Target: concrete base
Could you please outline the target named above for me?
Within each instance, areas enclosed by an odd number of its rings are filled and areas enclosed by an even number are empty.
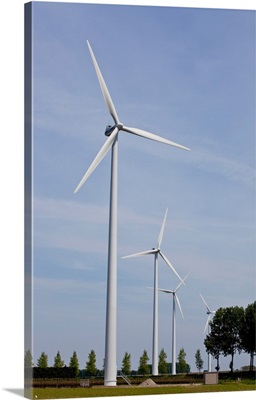
[[[207,385],[211,385],[209,384],[215,385],[213,384],[218,384],[218,372],[204,372],[204,384]]]
[[[114,381],[104,381],[104,386],[112,387],[117,385],[117,381],[116,380]]]

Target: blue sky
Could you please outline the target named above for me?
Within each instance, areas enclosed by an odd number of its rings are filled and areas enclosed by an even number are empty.
[[[255,23],[255,13],[251,11],[214,10],[185,8],[38,3],[33,6],[34,29],[33,33],[34,143],[33,151],[34,191],[34,230],[34,362],[44,350],[51,366],[58,349],[67,364],[74,350],[78,353],[80,368],[84,367],[91,349],[96,351],[98,368],[102,367],[104,354],[110,154],[106,157],[76,196],[73,191],[105,140],[104,127],[112,122],[104,103],[86,43],[87,38],[90,42],[121,120],[124,124],[147,130],[191,148],[191,153],[119,132],[118,250],[118,369],[126,350],[131,353],[133,368],[137,368],[140,356],[145,348],[151,358],[152,330],[152,291],[146,288],[153,284],[153,259],[149,257],[123,260],[121,256],[155,247],[166,207],[169,208],[162,249],[182,277],[191,272],[186,285],[180,289],[179,296],[186,321],[177,316],[177,351],[184,346],[191,369],[195,370],[195,352],[200,347],[207,368],[207,359],[203,345],[206,310],[199,296],[200,291],[211,307],[245,306],[255,300]],[[159,293],[159,352],[163,347],[171,361],[171,297]],[[174,289],[178,281],[164,263],[159,264],[159,287]],[[249,356],[235,356],[235,369],[247,364]],[[222,358],[220,368],[228,368],[230,360]]]

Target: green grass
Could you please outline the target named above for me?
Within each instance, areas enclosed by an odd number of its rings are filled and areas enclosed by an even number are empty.
[[[113,396],[122,396],[145,395],[174,394],[196,393],[211,392],[240,391],[256,390],[254,379],[249,381],[237,382],[224,382],[217,385],[202,385],[194,386],[196,385],[182,386],[165,386],[143,387],[134,386],[120,387],[103,387],[81,388],[35,388],[33,392],[34,399],[36,394],[38,399],[53,399],[76,398],[96,397]]]

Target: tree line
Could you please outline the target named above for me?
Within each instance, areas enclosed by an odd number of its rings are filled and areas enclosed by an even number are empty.
[[[219,355],[230,356],[231,360],[229,365],[231,372],[233,372],[234,356],[237,351],[239,355],[243,351],[249,354],[250,360],[250,371],[253,371],[254,356],[256,352],[256,338],[255,334],[256,318],[256,300],[254,303],[250,304],[245,308],[236,306],[236,307],[219,308],[216,312],[210,324],[210,332],[206,337],[204,343],[207,352],[211,354],[216,359],[217,363],[215,368],[218,372],[220,368],[219,361]]]
[[[236,306],[236,307],[219,308],[210,322],[210,332],[205,338],[204,343],[207,353],[209,353],[217,360],[216,370],[219,371],[220,367],[219,361],[220,355],[231,356],[230,367],[231,372],[233,372],[234,356],[237,351],[239,355],[243,351],[249,354],[250,359],[249,370],[253,372],[254,356],[256,352],[256,337],[255,333],[256,319],[256,301],[245,308]],[[151,374],[152,367],[149,363],[148,353],[145,349],[139,361],[138,371],[131,371],[131,354],[126,351],[123,358],[121,372],[126,375],[134,374],[145,375]],[[100,371],[96,366],[96,353],[92,349],[88,356],[84,371],[87,376],[103,375],[104,371],[104,365]],[[38,368],[48,368],[48,355],[42,352],[35,367],[31,353],[29,349],[25,354],[25,368],[37,367]],[[190,372],[190,367],[185,361],[186,354],[183,347],[181,348],[176,363],[176,369],[177,373],[185,373]],[[163,374],[170,373],[172,369],[172,364],[167,362],[167,356],[163,348],[159,355],[159,363],[158,361],[159,374]],[[69,368],[74,368],[78,377],[80,373],[78,357],[75,350],[70,359]],[[59,350],[54,359],[53,368],[63,368],[66,363],[62,360]],[[203,362],[199,348],[195,354],[195,364],[199,372],[203,367]]]
[[[134,371],[131,366],[131,353],[125,352],[122,363],[121,373],[125,375],[137,374],[140,375],[149,375],[152,371],[152,366],[149,362],[149,357],[147,352],[145,349],[139,360],[138,370]],[[41,373],[43,369],[49,368],[48,359],[48,355],[43,351],[34,366],[32,354],[29,349],[25,354],[25,368],[36,368]],[[104,360],[102,370],[99,370],[96,365],[96,353],[92,349],[88,355],[88,360],[83,371],[84,376],[96,376],[103,375],[104,371]],[[184,348],[181,348],[177,358],[176,369],[177,373],[186,373],[190,372],[190,367],[185,360],[186,354]],[[159,370],[159,374],[168,374],[172,369],[172,363],[167,362],[167,355],[163,348],[159,354],[159,360],[158,364]],[[74,351],[70,359],[68,367],[76,370],[75,376],[81,375],[79,367],[79,362],[76,351]],[[61,357],[60,351],[59,350],[54,358],[54,362],[52,368],[57,369],[66,367],[64,360]],[[200,359],[200,350],[199,354]]]

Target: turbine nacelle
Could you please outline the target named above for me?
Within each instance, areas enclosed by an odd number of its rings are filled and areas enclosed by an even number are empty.
[[[113,125],[107,125],[105,131],[105,135],[109,137],[116,127],[118,130],[118,131],[122,129],[123,128],[123,124],[121,123],[119,123],[112,126]]]
[[[115,127],[115,124],[114,126],[110,125],[107,125],[105,130],[105,134],[106,136],[110,136],[113,131]]]

